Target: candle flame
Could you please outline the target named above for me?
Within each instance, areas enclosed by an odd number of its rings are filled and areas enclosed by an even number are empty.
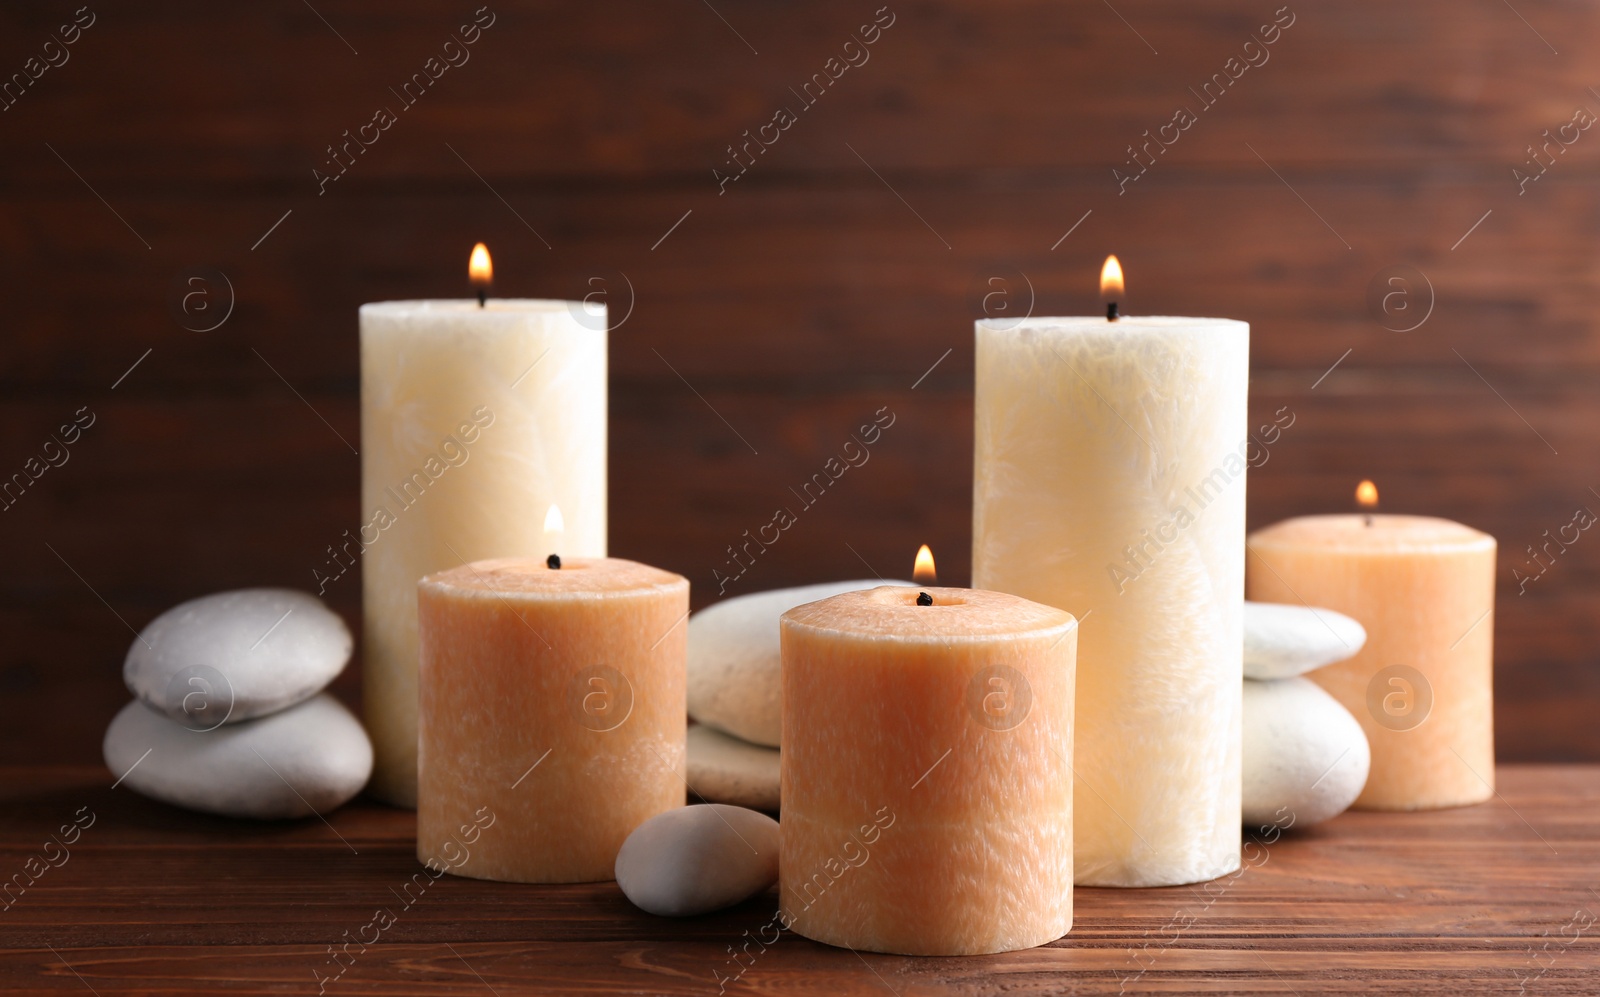
[[[557,504],[551,504],[548,508],[544,521],[544,532],[548,535],[558,536],[564,532],[564,518]]]
[[[1364,509],[1373,509],[1378,506],[1379,498],[1378,491],[1374,483],[1369,480],[1363,480],[1358,485],[1355,494],[1357,504]]]
[[[493,273],[492,262],[485,244],[481,243],[476,243],[471,252],[469,263],[469,276],[472,283],[475,287],[487,287],[492,281]]]
[[[915,558],[913,574],[913,581],[922,584],[935,584],[937,580],[934,558],[928,545],[922,544]]]
[[[1115,255],[1110,255],[1106,259],[1102,269],[1100,280],[1101,299],[1108,301],[1116,301],[1122,299],[1125,289],[1123,272],[1120,263]]]

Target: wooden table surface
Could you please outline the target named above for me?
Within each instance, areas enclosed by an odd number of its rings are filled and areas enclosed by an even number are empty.
[[[103,768],[0,768],[0,874],[30,886],[0,914],[0,992],[125,994],[304,993],[410,995],[560,993],[718,994],[947,993],[1468,993],[1593,994],[1600,990],[1600,954],[1591,935],[1600,933],[1600,766],[1502,767],[1500,796],[1481,807],[1411,815],[1358,813],[1251,848],[1242,874],[1201,887],[1148,890],[1078,889],[1075,927],[1065,939],[1037,949],[990,957],[938,959],[858,954],[786,934],[765,948],[753,940],[775,910],[776,892],[716,915],[686,920],[657,919],[630,907],[613,884],[542,887],[488,883],[445,876],[405,900],[404,887],[415,873],[412,814],[361,802],[320,821],[246,823],[182,813],[115,787]],[[66,853],[46,841],[75,818],[86,826]]]

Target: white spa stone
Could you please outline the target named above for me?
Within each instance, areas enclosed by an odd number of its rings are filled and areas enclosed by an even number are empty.
[[[372,771],[372,747],[360,722],[331,695],[321,694],[306,702],[259,719],[197,731],[170,720],[136,700],[125,706],[113,720],[102,743],[105,762],[121,786],[173,805],[226,816],[274,819],[302,817],[335,809],[360,792]]]
[[[702,724],[689,727],[687,739],[687,780],[692,792],[708,802],[725,803],[762,810],[777,811],[780,800],[780,750],[773,748],[751,744]]]
[[[779,619],[788,609],[843,593],[885,585],[909,585],[913,583],[873,579],[835,582],[760,592],[728,599],[695,613],[688,622],[687,710],[692,717],[751,743],[773,747],[780,746],[781,710]]]
[[[1278,679],[1296,676],[1356,655],[1366,643],[1365,628],[1354,619],[1332,610],[1285,604],[1248,602],[1244,604],[1243,626],[1244,676],[1250,679]]]
[[[705,804],[673,809],[645,821],[626,838],[617,856],[614,878],[628,899],[646,912],[662,916],[688,916],[722,909],[759,894],[778,880],[779,822],[754,810],[721,804]]]
[[[1365,785],[1370,765],[1370,746],[1360,724],[1346,708],[1309,678],[1292,677],[1268,681],[1244,680],[1242,818],[1247,827],[1275,825],[1281,828],[1310,826],[1341,813],[1353,803]]]
[[[133,642],[124,663],[124,679],[130,691],[155,710],[192,729],[201,730],[269,714],[303,701],[319,692],[341,672],[351,657],[353,638],[341,618],[308,593],[289,589],[258,588],[221,592],[184,602],[152,620]]]

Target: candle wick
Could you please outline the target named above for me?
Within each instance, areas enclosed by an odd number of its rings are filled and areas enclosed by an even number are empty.
[[[477,297],[480,308],[486,307],[487,292],[487,288],[479,288],[477,291]]]
[[[920,592],[916,600],[916,604],[919,606],[931,606],[933,602],[932,596],[925,592]]]
[[[1119,304],[1115,301],[1107,302],[1106,311],[1106,317],[1108,322],[1116,322],[1119,318]]]
[[[1365,526],[1370,527],[1373,525],[1373,518],[1371,514],[1367,514],[1364,517]]]
[[[554,570],[559,570],[562,566],[560,557],[556,554],[550,554],[547,558],[546,563],[548,568]]]

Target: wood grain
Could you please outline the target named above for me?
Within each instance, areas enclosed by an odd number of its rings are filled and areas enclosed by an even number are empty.
[[[89,763],[122,691],[118,666],[135,628],[178,600],[233,586],[308,583],[326,548],[358,519],[356,307],[368,300],[465,294],[462,263],[474,240],[493,247],[501,294],[579,297],[599,275],[625,323],[611,334],[612,549],[689,575],[696,607],[714,601],[727,548],[823,465],[855,420],[888,404],[899,417],[868,465],[851,473],[727,593],[867,573],[902,574],[918,543],[932,543],[947,582],[967,581],[970,532],[972,320],[1000,307],[1049,315],[1097,310],[1094,277],[1106,251],[1122,255],[1132,312],[1230,315],[1253,323],[1253,423],[1288,407],[1298,420],[1250,479],[1250,523],[1345,507],[1355,480],[1378,479],[1388,509],[1448,515],[1501,540],[1496,719],[1502,759],[1600,761],[1600,728],[1586,721],[1600,697],[1600,542],[1582,539],[1529,587],[1514,579],[1534,545],[1583,504],[1599,509],[1600,271],[1591,264],[1600,217],[1600,131],[1588,129],[1523,190],[1512,174],[1544,132],[1599,104],[1582,55],[1600,49],[1600,11],[1576,4],[1458,9],[1441,1],[1291,6],[1295,23],[1122,194],[1112,171],[1260,29],[1282,3],[981,4],[960,0],[892,4],[893,26],[722,195],[711,172],[883,4],[536,4],[499,7],[465,65],[450,70],[322,195],[311,173],[343,130],[360,125],[476,8],[369,0],[263,9],[168,0],[103,10],[70,53],[0,115],[0,304],[0,481],[19,471],[64,418],[86,405],[100,420],[1,520],[0,759]],[[169,304],[180,269],[197,264],[226,273],[237,299],[228,323],[208,334],[181,328]],[[1417,268],[1433,291],[1427,321],[1409,333],[1386,329],[1368,307],[1372,280],[1396,264]],[[39,5],[0,9],[0,72],[37,53],[63,14]],[[334,608],[358,623],[358,572],[326,593]]]
[[[1159,993],[1459,993],[1473,991],[1590,994],[1600,958],[1590,940],[1600,903],[1590,886],[1600,875],[1600,768],[1509,766],[1500,771],[1500,796],[1479,807],[1419,814],[1347,813],[1322,826],[1249,847],[1242,873],[1202,887],[1147,890],[1078,889],[1075,928],[1064,938],[1042,948],[984,958],[928,959],[850,953],[788,934],[742,956],[743,974],[729,956],[773,916],[776,892],[721,913],[685,920],[656,919],[631,907],[612,884],[534,887],[442,877],[405,908],[396,894],[415,872],[414,815],[359,802],[321,821],[257,824],[183,813],[115,789],[104,769],[49,767],[0,770],[0,862],[15,873],[58,826],[86,806],[95,818],[62,866],[50,869],[0,917],[0,988],[15,994],[83,992],[150,995],[317,992],[313,970],[331,976],[329,947],[358,936],[380,907],[395,915],[376,943],[350,946],[346,972],[324,992],[408,995],[635,992],[698,995],[719,992],[718,977],[740,975],[723,992],[952,994]]]
[[[490,6],[498,19],[472,47],[470,62],[450,71],[409,111],[391,94],[469,18],[474,7],[358,0],[323,12],[331,26],[304,8],[219,10],[198,0],[170,0],[140,11],[105,10],[58,73],[52,70],[7,114],[17,139],[32,145],[62,131],[47,110],[99,126],[84,163],[142,182],[172,182],[176,170],[221,183],[308,182],[327,145],[387,103],[402,117],[362,159],[362,175],[402,181],[457,173],[461,165],[437,141],[448,140],[487,176],[531,175],[565,181],[692,174],[704,182],[743,130],[770,120],[775,109],[844,47],[882,4],[828,0],[799,11],[736,0],[716,11],[667,9],[641,0],[570,9],[556,3]],[[1521,163],[1525,146],[1593,99],[1581,60],[1558,55],[1585,51],[1600,31],[1600,14],[1582,5],[1554,5],[1518,15],[1505,9],[1456,16],[1441,2],[1400,5],[1364,0],[1329,9],[1291,3],[1267,64],[1244,73],[1210,111],[1190,91],[1222,71],[1283,4],[1233,2],[1200,10],[1176,0],[1070,7],[1030,0],[1003,9],[955,2],[889,3],[894,23],[774,147],[775,168],[804,173],[857,168],[848,150],[806,136],[875,135],[891,170],[1080,169],[1106,178],[1145,129],[1164,124],[1183,102],[1204,116],[1170,153],[1209,162],[1256,163],[1244,142],[1279,148],[1283,162],[1341,167],[1357,175],[1376,163],[1466,169]],[[56,11],[20,8],[7,12],[7,65],[21,66],[59,21]],[[33,179],[58,172],[47,158],[19,168]]]

